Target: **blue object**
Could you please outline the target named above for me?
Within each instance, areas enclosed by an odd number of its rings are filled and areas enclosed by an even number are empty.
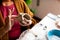
[[[60,30],[58,30],[54,29],[54,30],[49,31],[47,37],[48,35],[48,40],[50,40],[52,36],[55,36],[60,37]]]

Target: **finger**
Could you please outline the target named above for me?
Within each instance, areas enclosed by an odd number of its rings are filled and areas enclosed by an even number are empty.
[[[29,21],[28,20],[24,19],[24,20],[28,25]]]
[[[17,15],[13,15],[10,17],[19,17]]]
[[[25,24],[24,25],[28,24],[24,21],[21,21]]]

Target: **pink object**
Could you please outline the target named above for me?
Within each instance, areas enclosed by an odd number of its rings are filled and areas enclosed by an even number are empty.
[[[12,28],[9,32],[9,38],[15,38],[20,36],[21,32],[21,27],[18,21],[15,21],[13,26],[12,27]],[[10,14],[8,13],[9,11],[7,10],[11,9],[11,11],[14,7],[14,11],[12,15],[18,15],[17,12],[16,8],[15,7],[13,3],[12,5],[8,6],[6,6],[0,5],[0,9],[2,12],[4,18],[5,20],[8,15]]]

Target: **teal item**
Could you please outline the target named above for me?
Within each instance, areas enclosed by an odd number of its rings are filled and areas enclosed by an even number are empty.
[[[53,29],[55,30],[50,30],[47,35],[48,39],[49,40],[51,40],[52,37],[55,36],[60,38],[60,30]]]

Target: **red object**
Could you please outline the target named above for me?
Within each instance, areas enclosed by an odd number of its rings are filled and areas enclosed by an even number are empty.
[[[12,27],[12,28],[9,32],[9,38],[13,38],[11,39],[19,37],[21,33],[21,27],[18,21],[15,21],[13,26]],[[0,9],[2,12],[2,13],[5,20],[6,18],[9,14],[8,13],[9,11],[7,10],[11,9],[11,11],[14,7],[14,11],[12,15],[18,15],[17,12],[16,8],[15,7],[13,3],[12,5],[8,6],[6,6],[0,5]]]

